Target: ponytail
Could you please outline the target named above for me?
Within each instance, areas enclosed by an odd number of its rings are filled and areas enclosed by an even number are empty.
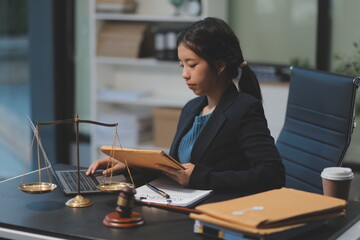
[[[240,79],[238,84],[239,90],[240,90],[251,95],[256,98],[260,101],[262,101],[262,96],[259,83],[257,78],[255,74],[251,68],[248,65],[246,61],[243,61],[240,65],[241,70],[241,74]]]

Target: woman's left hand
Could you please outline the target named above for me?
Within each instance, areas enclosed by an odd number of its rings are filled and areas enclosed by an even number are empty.
[[[181,186],[186,187],[188,186],[190,177],[195,166],[195,165],[191,163],[187,163],[182,165],[185,167],[185,170],[181,170],[175,169],[174,168],[163,165],[161,165],[157,164],[156,166],[166,175],[171,178],[175,181],[179,183]]]

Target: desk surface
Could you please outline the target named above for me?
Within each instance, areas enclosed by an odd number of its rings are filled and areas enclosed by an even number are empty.
[[[52,192],[44,194],[26,194],[17,189],[20,182],[20,178],[16,178],[0,184],[0,227],[68,239],[145,239],[149,240],[154,239],[202,239],[202,237],[193,233],[193,227],[194,221],[187,216],[189,215],[143,206],[137,206],[134,210],[140,212],[145,220],[145,225],[129,229],[124,229],[108,228],[102,224],[103,218],[109,213],[115,210],[117,198],[117,194],[106,194],[90,195],[86,196],[94,202],[92,206],[85,208],[71,208],[66,206],[65,203],[69,198],[58,188]],[[349,202],[347,216],[332,220],[326,225],[305,234],[296,239],[328,239],[360,214],[360,202]],[[216,195],[207,201],[224,199],[228,199],[229,196]]]

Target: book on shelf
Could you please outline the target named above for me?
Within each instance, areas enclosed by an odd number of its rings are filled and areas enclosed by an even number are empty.
[[[97,12],[114,13],[134,13],[136,9],[137,4],[136,4],[135,0],[96,0],[96,10]]]
[[[203,213],[199,214],[190,214],[190,217],[203,223],[209,224],[224,229],[256,238],[259,238],[277,233],[304,226],[308,224],[326,220],[332,218],[344,215],[345,211],[346,201],[344,200],[313,193],[287,188],[281,188],[230,200],[215,203],[203,204],[195,208]]]
[[[176,182],[165,176],[162,176],[150,182],[151,185],[154,186],[169,195],[169,198],[164,197],[153,190],[146,185],[141,186],[136,189],[135,199],[142,202],[147,203],[152,203],[168,205],[186,207],[194,206],[194,205],[208,196],[212,193],[212,190],[201,190],[185,188]]]

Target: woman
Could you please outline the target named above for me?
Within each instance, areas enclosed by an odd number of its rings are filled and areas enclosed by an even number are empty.
[[[230,28],[224,21],[214,18],[205,18],[187,27],[180,35],[177,42],[179,63],[182,68],[182,75],[187,85],[198,97],[188,102],[182,110],[177,129],[169,154],[183,164],[186,170],[178,170],[161,165],[157,166],[163,173],[176,181],[184,187],[250,194],[284,186],[285,178],[284,168],[281,159],[268,129],[263,109],[260,88],[255,75],[244,60],[238,39]],[[88,173],[92,173],[99,167],[106,166],[108,159],[100,159],[90,166]],[[232,80],[238,76],[239,66],[241,70],[238,90]],[[114,170],[124,169],[124,165],[117,161]]]

